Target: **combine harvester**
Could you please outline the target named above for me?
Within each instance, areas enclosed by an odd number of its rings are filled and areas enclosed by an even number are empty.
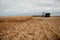
[[[41,17],[50,17],[50,13],[45,13],[43,11]]]
[[[32,17],[50,17],[50,13],[45,13],[43,11],[41,15],[35,15]]]

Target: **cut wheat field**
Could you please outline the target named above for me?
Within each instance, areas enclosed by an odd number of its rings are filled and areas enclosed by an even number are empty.
[[[55,16],[57,17],[39,17],[25,16],[16,16],[14,17],[0,17],[0,40],[60,40],[60,17]]]

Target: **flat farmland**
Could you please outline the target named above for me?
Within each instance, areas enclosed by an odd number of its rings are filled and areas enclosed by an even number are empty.
[[[0,40],[60,40],[60,16],[58,17],[59,16],[53,17],[31,17],[27,16],[29,17],[15,17],[17,18],[13,17],[9,18],[5,17],[0,17]],[[6,20],[7,20],[7,21],[6,22]],[[11,20],[11,21],[10,22],[10,20]],[[13,21],[12,22],[12,20],[13,20]],[[23,20],[23,21],[22,22],[22,20]]]

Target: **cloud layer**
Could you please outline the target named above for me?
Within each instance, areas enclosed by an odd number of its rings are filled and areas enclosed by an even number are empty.
[[[24,13],[22,14],[26,13],[30,13],[41,12],[45,11],[43,12],[60,12],[60,0],[0,0],[0,15],[6,14],[9,13],[7,14],[11,13],[15,13],[17,14],[20,13]]]

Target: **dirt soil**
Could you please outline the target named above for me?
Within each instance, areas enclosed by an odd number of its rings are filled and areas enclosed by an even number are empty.
[[[32,19],[23,21],[21,22],[22,21],[18,22],[20,21],[14,22],[0,22],[0,40],[60,40],[60,17],[33,17]]]

